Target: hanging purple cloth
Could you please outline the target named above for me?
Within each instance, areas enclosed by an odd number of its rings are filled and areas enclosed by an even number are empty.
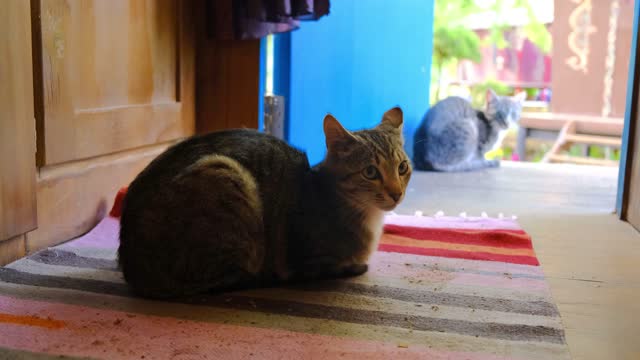
[[[226,40],[257,39],[273,33],[285,32],[297,29],[301,20],[316,20],[329,13],[329,0],[209,0],[208,17],[214,21],[210,29],[214,30],[212,35],[217,39]]]

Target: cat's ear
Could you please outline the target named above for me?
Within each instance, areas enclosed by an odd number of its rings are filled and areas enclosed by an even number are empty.
[[[512,99],[517,102],[521,103],[525,101],[527,96],[526,92],[522,91],[513,96]]]
[[[381,123],[381,125],[388,125],[394,128],[401,129],[403,124],[403,113],[401,107],[394,107],[384,113]]]
[[[328,149],[334,149],[337,145],[342,144],[348,143],[351,141],[356,141],[352,134],[342,126],[336,118],[330,114],[327,114],[324,119],[324,130],[326,141],[326,145]]]
[[[489,88],[488,90],[487,88],[486,98],[486,102],[489,103],[494,102],[492,101],[498,100],[498,95],[493,91],[494,90]]]

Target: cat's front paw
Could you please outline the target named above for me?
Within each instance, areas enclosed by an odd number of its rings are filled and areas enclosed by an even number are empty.
[[[357,276],[361,275],[367,272],[368,270],[368,264],[352,264],[343,268],[342,275],[346,277]]]

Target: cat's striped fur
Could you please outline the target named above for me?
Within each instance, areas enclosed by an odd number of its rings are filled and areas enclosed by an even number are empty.
[[[124,200],[120,235],[119,262],[127,282],[138,295],[159,298],[184,296],[206,291],[248,286],[270,285],[278,282],[357,275],[366,271],[368,257],[375,247],[381,232],[383,211],[391,210],[402,200],[411,172],[402,139],[402,110],[395,108],[385,113],[382,122],[373,129],[352,132],[346,131],[332,115],[325,117],[324,127],[328,150],[324,161],[310,168],[306,155],[274,137],[250,130],[232,130],[194,137],[172,147],[158,157],[133,181]]]

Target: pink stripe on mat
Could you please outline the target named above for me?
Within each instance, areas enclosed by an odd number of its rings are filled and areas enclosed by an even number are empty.
[[[118,237],[120,219],[110,216],[106,216],[99,224],[86,234],[72,241],[73,246],[80,247],[88,247],[110,249],[118,248],[119,244],[119,235]]]
[[[279,330],[200,322],[153,316],[141,315],[109,310],[100,310],[78,306],[10,298],[0,295],[0,312],[5,312],[24,315],[55,314],[57,320],[68,324],[60,329],[52,330],[22,325],[0,324],[0,346],[22,350],[74,356],[97,356],[110,359],[140,358],[149,359],[179,358],[200,359],[245,359],[253,357],[263,359],[299,359],[304,358],[331,359],[340,357],[346,359],[449,359],[494,360],[505,358],[475,353],[442,351],[411,345],[406,348],[402,345],[329,336]]]
[[[479,260],[530,265],[539,265],[537,258],[533,256],[525,256],[505,255],[486,252],[473,252],[457,250],[426,248],[388,244],[383,243],[379,245],[378,250],[381,251],[403,253],[440,257],[457,258],[475,260]]]

